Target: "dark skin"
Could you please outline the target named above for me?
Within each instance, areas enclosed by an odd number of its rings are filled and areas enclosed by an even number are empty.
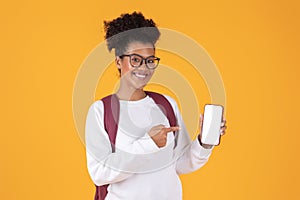
[[[121,71],[121,75],[120,86],[116,94],[117,94],[118,98],[123,100],[136,101],[145,98],[146,94],[143,89],[149,81],[153,75],[154,71],[147,68],[144,63],[138,68],[133,68],[130,64],[129,57],[124,57],[122,60],[120,57],[116,57],[115,62],[117,66]],[[166,127],[163,125],[158,125],[153,127],[152,127],[148,133],[149,135],[158,147],[161,148],[165,146],[167,142],[167,133],[177,131],[181,128],[177,126],[171,127]],[[133,42],[128,45],[127,50],[125,53],[126,54],[136,53],[144,57],[144,58],[155,55],[155,50],[152,44],[149,43]],[[225,135],[226,125],[225,127],[226,121],[223,116],[222,126],[220,128],[221,135]],[[203,116],[201,113],[199,124],[201,130],[203,122]],[[210,149],[214,145],[200,144],[205,148]],[[201,132],[198,139],[200,143],[201,138]]]

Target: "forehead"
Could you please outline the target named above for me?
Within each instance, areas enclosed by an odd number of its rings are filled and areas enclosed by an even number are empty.
[[[149,43],[136,42],[133,42],[129,43],[126,49],[127,49],[126,53],[135,53],[139,54],[143,56],[149,56],[154,55],[155,51],[153,44]]]

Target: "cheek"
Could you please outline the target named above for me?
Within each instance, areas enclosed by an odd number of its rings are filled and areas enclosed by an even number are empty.
[[[121,66],[121,75],[124,75],[132,70],[132,67],[128,64],[124,62],[123,62]]]

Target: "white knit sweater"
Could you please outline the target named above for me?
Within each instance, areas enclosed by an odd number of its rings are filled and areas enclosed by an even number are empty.
[[[86,120],[85,135],[86,145],[87,165],[90,176],[94,183],[99,186],[109,184],[106,200],[182,200],[182,186],[178,175],[184,173],[192,172],[200,168],[207,162],[212,150],[203,148],[197,140],[191,141],[187,132],[176,102],[170,97],[165,95],[171,104],[174,110],[180,130],[174,136],[173,132],[168,133],[166,146],[162,148],[158,148],[152,139],[148,136],[148,131],[154,126],[162,124],[169,128],[169,123],[167,119],[152,99],[148,96],[143,99],[136,101],[120,101],[120,114],[118,130],[116,138],[116,151],[112,154],[111,145],[104,127],[104,121],[103,116],[104,108],[101,100],[96,101],[90,106]],[[175,146],[175,136],[177,141]]]

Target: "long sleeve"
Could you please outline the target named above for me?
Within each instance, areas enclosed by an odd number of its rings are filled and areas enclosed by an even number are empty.
[[[197,170],[203,166],[208,160],[211,154],[213,148],[211,149],[206,149],[201,146],[197,138],[193,141],[191,141],[191,140],[188,133],[177,105],[175,101],[171,98],[167,96],[166,96],[170,102],[174,110],[180,130],[178,134],[177,135],[177,145],[175,149],[174,154],[176,161],[176,172],[179,174],[183,174],[192,172]]]
[[[107,134],[104,128],[103,115],[103,105],[102,101],[95,101],[90,107],[87,116],[86,120],[85,135],[86,147],[87,165],[90,176],[94,183],[98,186],[118,182],[126,179],[134,173],[139,171],[144,170],[143,166],[151,161],[152,157],[150,153],[150,155],[135,154],[117,149],[115,153],[112,153],[111,145]],[[136,145],[140,146],[143,143],[151,144],[152,146],[149,150],[155,150],[155,146],[148,140],[144,140],[142,141],[137,141]]]

